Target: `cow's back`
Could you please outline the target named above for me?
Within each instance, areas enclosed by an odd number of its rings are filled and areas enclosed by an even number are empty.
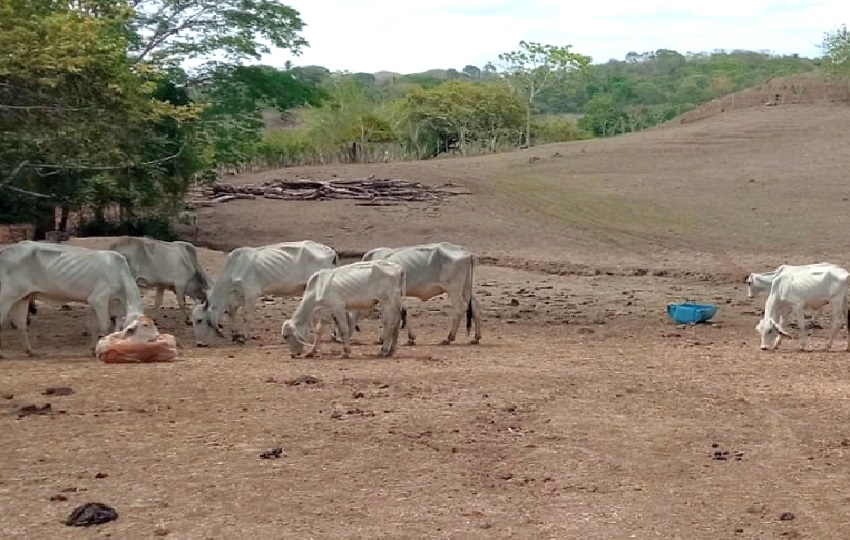
[[[105,250],[93,250],[68,246],[58,249],[47,244],[42,246],[29,244],[19,246],[15,249],[4,250],[0,257],[0,282],[33,293],[37,293],[47,298],[66,301],[83,300],[96,290],[114,291],[123,296],[127,287],[127,279],[132,279],[126,258],[119,253]]]
[[[821,265],[813,267],[793,270],[786,269],[775,276],[771,289],[771,295],[775,295],[780,300],[793,302],[811,297],[828,298],[846,291],[850,280],[850,272],[843,268],[833,265]]]

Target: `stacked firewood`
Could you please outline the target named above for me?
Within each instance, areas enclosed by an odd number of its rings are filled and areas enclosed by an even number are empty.
[[[289,180],[278,179],[257,184],[232,185],[228,184],[213,184],[202,191],[202,196],[214,204],[240,199],[262,198],[295,201],[316,201],[336,199],[348,199],[355,200],[361,205],[376,205],[397,204],[403,202],[437,202],[448,196],[469,193],[448,190],[444,188],[458,187],[451,183],[436,187],[420,183],[396,179],[381,179],[371,176],[366,178],[321,181],[301,179]],[[197,206],[207,206],[201,201],[195,201]]]

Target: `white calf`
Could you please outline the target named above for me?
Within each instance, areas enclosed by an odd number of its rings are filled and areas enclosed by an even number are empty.
[[[306,356],[313,356],[317,351],[323,328],[322,319],[329,315],[334,319],[338,327],[344,350],[343,357],[348,358],[350,354],[351,330],[348,319],[347,310],[371,309],[375,304],[379,304],[383,329],[383,338],[380,356],[391,357],[397,348],[399,329],[406,325],[406,311],[403,301],[405,295],[406,273],[403,267],[396,263],[382,260],[358,262],[330,269],[321,270],[312,275],[307,284],[301,301],[290,319],[283,322],[280,335],[288,345],[293,357],[302,353],[306,340],[306,333],[312,321],[318,319],[313,342]]]

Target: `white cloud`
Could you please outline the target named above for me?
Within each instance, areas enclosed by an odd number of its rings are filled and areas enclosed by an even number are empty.
[[[770,50],[779,53],[815,56],[824,33],[850,21],[850,4],[836,0],[719,0],[713,2],[684,3],[679,0],[646,0],[642,2],[624,3],[617,0],[598,0],[582,3],[559,0],[526,0],[519,2],[472,0],[434,0],[416,4],[394,0],[282,0],[300,12],[307,26],[303,34],[310,44],[298,58],[285,51],[276,51],[263,61],[278,66],[291,59],[296,65],[322,65],[332,70],[416,72],[434,68],[462,67],[467,64],[482,66],[489,60],[496,60],[499,53],[516,48],[520,39],[545,43],[572,45],[574,51],[591,56],[595,62],[604,62],[611,58],[622,59],[629,51],[644,52],[661,48],[695,52],[728,49]]]

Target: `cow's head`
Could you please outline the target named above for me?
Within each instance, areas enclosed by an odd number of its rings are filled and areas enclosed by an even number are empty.
[[[121,337],[132,341],[141,342],[155,341],[158,338],[159,332],[153,319],[144,315],[139,315],[132,318],[129,323],[124,328],[121,333]]]
[[[293,358],[301,354],[303,351],[305,343],[305,338],[301,334],[291,319],[287,319],[282,325],[281,330],[281,336],[284,342],[288,345]]]
[[[791,337],[777,322],[768,316],[764,316],[755,327],[760,336],[761,340],[760,346],[761,350],[773,349],[777,347],[780,336]]]
[[[210,287],[208,282],[204,275],[196,271],[191,279],[186,284],[185,294],[196,300],[196,301],[201,303],[208,302],[209,297]]]
[[[206,347],[210,345],[216,336],[223,337],[222,329],[215,315],[215,310],[211,310],[208,303],[204,302],[195,305],[193,309],[191,318],[197,347]]]

